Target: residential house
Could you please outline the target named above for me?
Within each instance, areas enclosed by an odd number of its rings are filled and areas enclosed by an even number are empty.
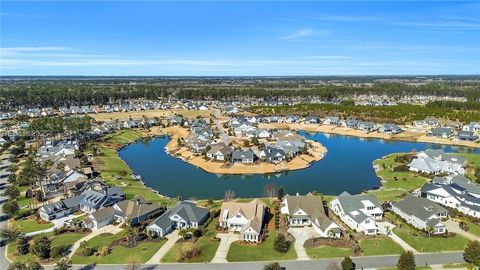
[[[330,209],[345,223],[352,229],[356,231],[361,232],[367,235],[373,235],[378,233],[378,227],[375,221],[383,219],[383,210],[378,200],[373,195],[351,195],[347,192],[344,192],[333,199],[329,205]]]
[[[208,209],[199,207],[194,204],[190,202],[182,201],[175,206],[166,210],[162,215],[155,219],[152,223],[147,226],[147,230],[158,236],[163,237],[168,234],[172,231],[176,229],[182,229],[197,228],[207,220],[210,214]]]
[[[152,216],[159,213],[162,209],[156,204],[148,203],[144,198],[139,196],[131,200],[124,200],[117,203],[112,207],[115,209],[115,220],[121,222],[125,222],[128,220],[131,225],[136,225],[148,219]]]
[[[264,219],[266,212],[266,207],[264,203],[257,199],[247,203],[233,202],[224,202],[222,205],[219,220],[219,226],[234,232],[239,232],[242,240],[249,242],[258,242],[262,240]]]
[[[350,128],[357,128],[357,126],[359,122],[358,120],[350,118],[349,118],[345,120],[343,124],[343,127]]]
[[[270,146],[267,146],[259,152],[259,158],[270,162],[275,163],[283,161],[286,159],[286,154],[283,150],[283,149],[272,146],[268,145]]]
[[[338,117],[331,116],[327,116],[323,121],[322,123],[325,125],[339,125],[340,123],[340,118]]]
[[[477,136],[473,131],[467,131],[463,130],[458,132],[455,138],[456,140],[465,141],[469,141],[473,142],[478,140],[479,138],[478,134]]]
[[[420,152],[408,165],[410,171],[431,174],[438,174],[442,173],[455,174],[464,174],[465,170],[466,160],[453,154],[447,154],[442,150],[432,150],[430,149],[425,151]]]
[[[305,116],[304,123],[307,124],[319,124],[320,122],[320,118],[316,116],[307,116],[306,118]]]
[[[372,122],[368,122],[358,121],[356,128],[357,129],[362,131],[371,132],[375,130],[376,130],[375,124]]]
[[[433,183],[426,183],[421,189],[421,196],[439,204],[452,208],[454,208],[467,215],[475,217],[480,217],[480,185],[473,183],[467,178],[462,175],[450,175],[452,176],[440,177],[436,177],[433,179]]]
[[[211,145],[209,150],[205,153],[207,158],[219,161],[224,161],[229,160],[232,152],[233,152],[233,148],[229,146],[222,142],[219,143]]]
[[[471,122],[467,125],[463,126],[462,130],[465,131],[471,131],[473,132],[478,131],[476,132],[480,131],[480,122]]]
[[[446,227],[441,220],[448,218],[448,210],[429,200],[428,199],[407,194],[401,201],[392,203],[392,211],[399,215],[401,217],[406,220],[406,222],[421,230],[430,231],[431,228],[433,234],[444,234],[446,231]]]
[[[394,124],[384,124],[379,128],[379,132],[387,134],[398,134],[402,132],[403,130],[398,126]]]
[[[428,133],[428,136],[447,139],[453,136],[454,132],[451,128],[445,128],[441,127],[443,128],[435,128],[431,129]]]
[[[299,227],[312,226],[315,231],[322,237],[337,238],[341,237],[341,232],[339,226],[329,218],[326,215],[321,197],[313,195],[310,193],[305,196],[298,195],[294,196],[286,195],[283,199],[281,205],[281,213],[288,218],[288,225],[291,227]]]
[[[254,162],[254,152],[251,150],[234,150],[232,153],[231,160],[232,162],[237,163],[243,163],[245,164]]]
[[[112,207],[106,207],[99,210],[89,214],[88,215],[83,221],[83,226],[89,229],[99,229],[107,225],[111,224],[114,220],[115,209]]]
[[[418,120],[414,121],[414,126],[418,127],[429,128],[438,127],[440,126],[440,122],[438,119],[434,118],[426,118],[422,120]]]

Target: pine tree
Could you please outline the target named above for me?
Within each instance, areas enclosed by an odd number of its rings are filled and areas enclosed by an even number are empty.
[[[343,270],[351,270],[355,269],[355,265],[351,258],[347,256],[348,257],[344,257],[343,261],[341,262],[341,266]]]
[[[407,251],[401,255],[397,263],[397,269],[400,270],[415,270],[416,267],[415,260],[413,253],[411,251]]]
[[[465,248],[463,256],[466,262],[474,264],[476,266],[480,267],[480,243],[477,241],[470,241]]]

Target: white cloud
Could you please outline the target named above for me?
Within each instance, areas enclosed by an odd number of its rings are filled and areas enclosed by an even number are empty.
[[[289,40],[293,40],[308,37],[314,35],[315,31],[313,29],[309,28],[306,28],[295,31],[295,32],[288,35],[283,36],[282,39]]]

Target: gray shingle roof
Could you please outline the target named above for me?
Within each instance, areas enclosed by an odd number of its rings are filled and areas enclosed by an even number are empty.
[[[408,194],[400,201],[392,204],[392,205],[398,208],[403,212],[409,215],[415,216],[416,217],[423,221],[426,221],[432,217],[436,213],[443,213],[448,212],[446,209],[431,201],[425,198],[418,197]]]

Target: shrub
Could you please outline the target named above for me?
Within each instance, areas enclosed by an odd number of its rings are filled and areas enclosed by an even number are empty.
[[[50,257],[51,245],[51,241],[45,236],[35,240],[33,245],[30,247],[30,251],[35,255],[43,259],[46,259]]]
[[[411,251],[407,251],[401,255],[397,263],[397,269],[400,270],[415,270],[416,268],[415,259],[413,254]]]
[[[282,253],[286,253],[288,250],[290,246],[290,243],[286,238],[284,234],[279,233],[277,236],[277,237],[274,242],[274,248],[277,252]]]
[[[341,266],[343,270],[351,270],[355,269],[355,265],[351,258],[347,256],[347,257],[344,258],[341,263]]]
[[[469,263],[471,263],[478,267],[480,267],[480,243],[477,241],[470,241],[465,248],[463,256],[465,261]]]
[[[281,268],[280,264],[276,262],[275,263],[271,263],[264,266],[264,270],[280,270]]]
[[[17,240],[17,250],[20,254],[24,255],[28,253],[29,253],[29,248],[30,246],[27,238],[25,237],[19,237]]]
[[[96,249],[89,247],[87,247],[83,249],[82,254],[84,256],[92,256],[96,251]]]
[[[64,246],[55,246],[57,247],[53,247],[50,252],[50,256],[53,258],[59,258],[64,256],[67,250],[68,249]]]
[[[191,248],[181,251],[180,256],[178,260],[178,262],[184,262],[185,260],[193,258],[198,256],[202,253],[201,252],[199,249],[195,247],[191,247]]]
[[[102,256],[108,256],[111,252],[111,248],[108,246],[103,246],[105,247],[101,247],[98,251],[99,255]]]
[[[409,167],[407,165],[403,164],[401,165],[399,165],[393,168],[393,171],[396,172],[409,172]]]

